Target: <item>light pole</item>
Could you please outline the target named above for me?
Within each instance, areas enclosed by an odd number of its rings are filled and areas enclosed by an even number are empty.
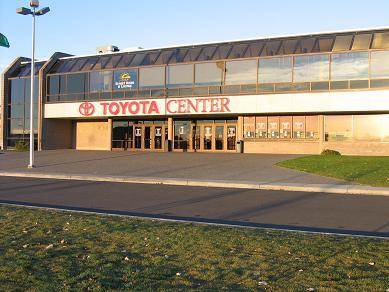
[[[40,16],[45,14],[50,11],[50,7],[45,7],[37,11],[35,9],[39,7],[39,0],[30,0],[30,6],[32,9],[21,7],[17,8],[16,13],[23,15],[27,15],[32,14],[32,48],[31,71],[31,83],[30,106],[30,160],[27,168],[34,168],[34,138],[33,119],[34,121],[33,114],[33,100],[34,92],[35,58],[35,16]]]

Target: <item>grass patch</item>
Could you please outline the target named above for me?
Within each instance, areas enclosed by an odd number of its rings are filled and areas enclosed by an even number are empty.
[[[4,206],[0,206],[0,290],[97,290],[195,290],[262,290],[296,290],[305,291],[309,288],[364,291],[369,290],[385,290],[389,288],[389,241],[380,239],[347,237],[252,229],[220,227],[117,217],[90,215]]]
[[[275,165],[288,168],[340,179],[352,182],[374,186],[380,186],[389,187],[389,157],[375,157],[353,156],[339,156],[313,155],[280,162]]]

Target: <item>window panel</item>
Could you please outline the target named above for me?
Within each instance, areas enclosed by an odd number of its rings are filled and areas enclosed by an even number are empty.
[[[224,74],[225,70],[225,66],[223,61],[218,61],[220,62],[214,62],[195,64],[195,85],[198,86],[218,86],[223,85]]]
[[[243,57],[245,52],[246,52],[248,45],[249,44],[235,44],[232,49],[229,55],[228,54],[228,58],[232,59],[235,58],[239,58]]]
[[[372,34],[362,34],[358,35],[355,35],[354,40],[352,47],[352,50],[366,50],[370,48]]]
[[[263,139],[267,138],[267,117],[256,117],[255,120],[256,125],[255,126],[255,137],[259,139]]]
[[[183,62],[185,57],[188,52],[188,49],[183,49],[179,48],[181,49],[175,49],[175,50],[169,61],[169,63],[178,63]]]
[[[270,41],[266,43],[266,45],[265,49],[262,50],[261,56],[270,56],[277,55],[280,47],[281,45],[281,41]]]
[[[182,87],[192,87],[193,85],[194,71],[194,67],[191,63],[187,65],[179,65],[167,66],[166,69],[166,80],[167,88]]]
[[[244,60],[240,61],[230,61],[226,62],[226,76],[225,83],[226,85],[241,84],[252,84],[257,82],[257,60]]]
[[[79,59],[72,68],[70,72],[73,72],[80,71],[83,66],[84,66],[87,61],[87,59],[85,58],[83,59]]]
[[[257,42],[249,44],[249,45],[245,53],[244,57],[248,57],[246,58],[253,57],[257,57],[261,55],[262,50],[264,50],[265,42]]]
[[[319,52],[331,52],[331,51],[333,47],[334,42],[334,38],[319,38],[318,41],[319,48]]]
[[[130,61],[129,59],[129,64],[125,66],[129,66],[131,67],[135,66],[139,66],[144,62],[142,61],[146,58],[147,54],[148,53],[144,53],[141,52],[137,53],[136,54]]]
[[[372,49],[384,49],[389,48],[389,32],[385,32],[387,33],[375,33],[372,45]]]
[[[116,68],[128,67],[131,63],[135,56],[135,54],[126,54],[122,56],[118,62],[115,67]]]
[[[354,133],[353,136],[354,139],[359,141],[382,142],[389,142],[389,114],[384,114],[380,115],[354,115],[353,118],[354,125],[353,126]]]
[[[213,57],[214,60],[226,59],[230,52],[232,47],[232,45],[219,45]]]
[[[10,103],[13,104],[23,104],[24,102],[24,89],[25,87],[24,83],[25,83],[24,79],[12,79],[11,81],[10,79],[11,87],[11,92]]]
[[[298,139],[304,139],[305,137],[305,116],[293,116],[293,138]]]
[[[276,58],[268,58],[259,60],[259,66],[258,79],[260,83],[284,82],[292,82],[292,57],[278,57]]]
[[[332,116],[325,116],[325,140],[328,141],[339,141],[350,140],[352,137],[352,115],[336,115]]]
[[[95,64],[99,59],[99,57],[89,57],[87,60],[87,61],[83,67],[80,71],[88,71],[92,70],[92,69]]]
[[[196,61],[198,57],[201,52],[202,48],[191,48],[189,50],[185,56],[184,61],[185,62],[189,62]]]
[[[311,55],[307,56],[296,56],[294,60],[294,75],[293,73],[294,82],[315,81],[324,81],[329,80],[329,55]]]
[[[69,74],[67,77],[67,92],[70,93],[82,93],[86,91],[87,81],[87,74],[83,73],[78,73],[80,74]]]
[[[89,87],[91,92],[98,92],[111,91],[112,89],[112,75],[113,75],[112,71],[98,71],[94,72],[90,72],[90,85]]]
[[[217,47],[215,46],[210,46],[208,47],[204,47],[201,52],[199,56],[198,57],[197,61],[204,61],[211,60],[215,52]]]
[[[341,51],[350,50],[351,44],[353,39],[353,35],[338,35],[336,37],[334,45],[332,51]]]
[[[22,119],[11,119],[10,122],[10,134],[23,134],[24,132],[24,120]]]
[[[268,117],[268,138],[274,139],[278,139],[279,137],[279,117],[277,116],[270,116],[272,117]]]
[[[244,138],[250,139],[255,138],[255,117],[253,116],[249,117],[245,117],[243,118]]]
[[[111,57],[112,56],[104,56],[100,57],[93,67],[93,70],[99,70],[104,68],[105,66],[109,61]]]
[[[296,54],[301,53],[309,53],[313,52],[316,41],[316,38],[310,38],[306,39],[302,39],[300,42],[300,44],[298,47],[296,51]]]
[[[389,77],[389,65],[388,67],[389,61],[389,51],[374,51],[376,52],[371,52],[371,78],[382,78]]]
[[[319,123],[318,116],[306,116],[306,138],[309,139],[318,139],[319,137]]]
[[[292,117],[290,116],[282,116],[281,115],[279,124],[280,130],[280,137],[284,139],[290,139],[292,134]]]
[[[163,88],[165,85],[165,67],[150,67],[148,68],[140,68],[139,71],[139,88]]]
[[[359,79],[368,78],[369,64],[368,52],[355,52],[351,53],[345,53],[333,54],[331,58],[331,80],[340,80]]]
[[[290,40],[284,40],[282,43],[280,50],[280,54],[284,55],[293,54],[295,52],[298,41],[297,39],[294,39]]]
[[[162,51],[155,63],[156,64],[160,65],[161,64],[168,64],[168,63],[170,59],[174,53],[176,51],[172,50],[164,50],[166,51]]]
[[[11,108],[10,113],[10,118],[15,119],[23,119],[24,117],[24,104],[14,104],[9,108]]]

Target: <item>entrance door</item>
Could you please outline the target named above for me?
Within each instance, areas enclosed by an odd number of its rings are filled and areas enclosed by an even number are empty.
[[[212,150],[213,146],[213,126],[211,125],[204,125],[203,128],[203,148],[205,151],[210,150]]]
[[[134,126],[134,133],[135,131],[134,138],[134,148],[137,149],[142,149],[142,127],[140,126]]]
[[[224,150],[224,130],[225,128],[223,124],[223,126],[217,125],[219,126],[215,126],[215,150]]]
[[[234,125],[228,125],[227,128],[227,150],[236,150],[236,126]]]
[[[197,151],[201,150],[201,126],[192,125],[192,150]]]
[[[151,149],[151,126],[144,126],[144,149]]]
[[[163,149],[164,139],[163,140],[164,128],[161,126],[155,126],[154,129],[154,149],[159,150]]]

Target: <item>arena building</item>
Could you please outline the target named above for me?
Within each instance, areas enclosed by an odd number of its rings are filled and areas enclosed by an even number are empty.
[[[35,95],[34,129],[37,149],[78,149],[144,151],[199,151],[261,153],[285,153],[318,154],[324,149],[333,149],[350,155],[389,155],[389,28],[374,29],[262,38],[257,39],[145,49],[119,51],[112,46],[93,55],[75,56],[56,52],[47,60],[36,62],[35,79],[37,83]],[[13,148],[19,140],[28,140],[29,131],[30,59],[19,57],[3,72],[1,128],[0,142],[6,148]]]

